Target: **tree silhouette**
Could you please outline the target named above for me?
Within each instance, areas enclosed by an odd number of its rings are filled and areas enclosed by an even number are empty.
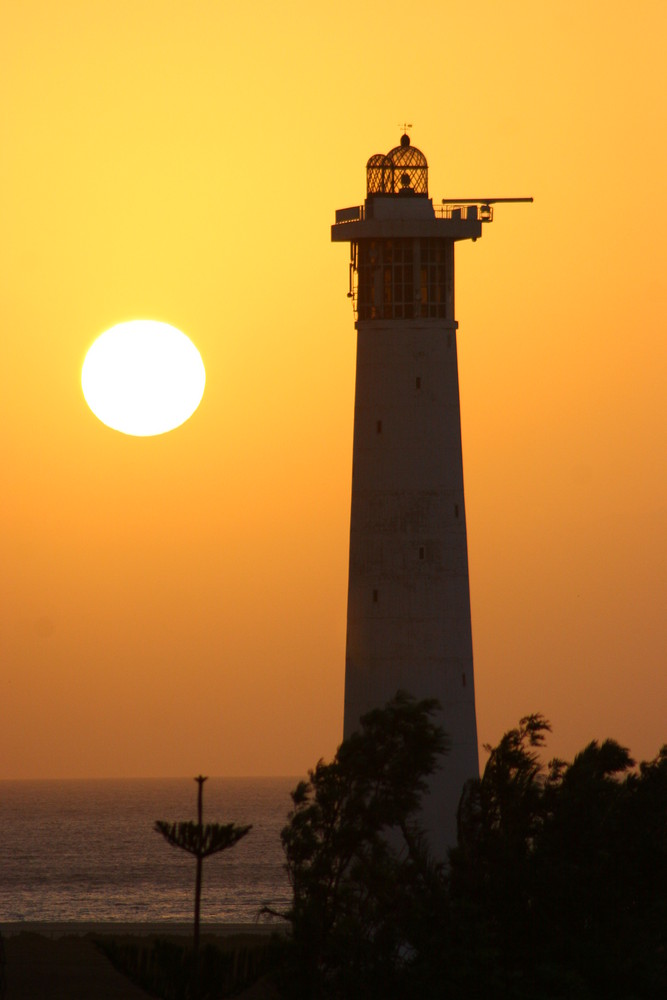
[[[238,826],[232,823],[226,824],[203,824],[203,785],[207,778],[199,774],[194,780],[198,785],[198,815],[197,822],[170,822],[159,820],[155,822],[154,831],[161,833],[172,846],[180,848],[194,855],[196,859],[196,874],[193,945],[193,960],[195,983],[197,979],[200,927],[200,915],[203,859],[232,847],[250,831],[252,825]]]
[[[331,763],[320,762],[291,794],[293,807],[281,836],[294,899],[286,916],[292,925],[291,946],[284,971],[286,995],[307,999],[325,997],[366,1000],[442,996],[420,980],[422,958],[434,952],[433,935],[438,936],[444,900],[444,883],[440,866],[430,858],[419,825],[419,809],[429,776],[438,766],[450,743],[433,718],[438,703],[430,699],[418,701],[401,691],[384,707],[362,716],[359,730],[343,741]]]
[[[570,998],[581,1000],[664,1000],[667,977],[667,747],[653,760],[635,765],[628,750],[612,739],[591,741],[570,763],[557,759],[545,763],[538,754],[551,727],[542,715],[530,715],[504,735],[496,747],[486,747],[490,755],[481,779],[468,783],[459,806],[459,844],[450,853],[448,880],[453,965],[448,998],[493,997],[505,1000]]]
[[[486,746],[489,758],[481,778],[467,782],[458,809],[458,845],[450,851],[446,869],[430,858],[418,831],[418,805],[427,780],[448,743],[431,718],[435,705],[399,693],[392,702],[362,718],[359,731],[342,743],[331,763],[320,761],[292,793],[292,810],[281,836],[294,898],[285,916],[292,926],[278,980],[283,997],[309,1000],[465,1000],[665,1000],[667,977],[667,745],[654,759],[635,764],[628,750],[614,740],[592,741],[569,762],[542,756],[550,724],[540,713],[525,716],[493,746]]]

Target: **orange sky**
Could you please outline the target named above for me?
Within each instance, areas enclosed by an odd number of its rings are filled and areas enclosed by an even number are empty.
[[[25,0],[4,6],[0,26],[1,119],[2,533],[0,777],[297,774],[333,752],[341,737],[355,340],[347,286],[347,249],[328,242],[335,209],[364,200],[366,158],[395,144],[407,118],[414,143],[428,155],[432,197],[534,195],[533,206],[499,206],[482,240],[457,252],[457,308],[478,720],[480,742],[493,742],[524,713],[542,710],[555,726],[549,749],[567,758],[591,738],[616,737],[640,757],[652,757],[667,738],[667,419],[667,284],[665,280],[667,8],[663,1],[530,3],[526,0],[425,0],[414,12],[399,2],[177,3],[172,0]],[[203,405],[188,423],[164,437],[134,440],[107,429],[88,411],[79,386],[81,364],[92,339],[116,322],[149,317],[176,325],[194,339],[208,371]]]

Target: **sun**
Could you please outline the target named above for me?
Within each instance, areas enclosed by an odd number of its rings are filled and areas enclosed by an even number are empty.
[[[131,436],[153,436],[171,431],[189,419],[198,407],[204,393],[206,373],[199,351],[186,335],[171,325],[153,320],[134,320],[116,325],[100,335],[88,350],[81,372],[82,391],[87,404],[98,419],[108,427]]]

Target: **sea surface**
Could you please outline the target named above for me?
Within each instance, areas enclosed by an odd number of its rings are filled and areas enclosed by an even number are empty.
[[[196,820],[196,783],[191,779],[133,779],[128,780],[0,781],[0,921],[190,921],[193,914],[195,858],[171,845],[153,829],[155,820]],[[204,822],[254,824],[251,832],[234,847],[204,860],[203,870],[202,922],[252,922],[264,904],[283,911],[291,900],[279,835],[291,806],[289,792],[298,783],[296,778],[210,778],[204,785]]]

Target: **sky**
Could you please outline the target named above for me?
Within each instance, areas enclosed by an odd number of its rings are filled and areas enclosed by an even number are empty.
[[[25,0],[0,13],[1,386],[0,778],[303,774],[322,757],[330,759],[342,737],[345,630],[355,351],[354,317],[347,295],[348,247],[329,242],[335,209],[364,201],[366,159],[399,143],[403,122],[428,160],[431,197],[534,196],[533,205],[499,205],[481,240],[457,247],[456,300],[479,744],[493,743],[524,714],[541,711],[554,726],[548,751],[568,760],[591,739],[617,738],[640,759],[652,758],[667,739],[667,280],[666,4],[657,1],[424,0],[415,10],[393,0],[227,4],[216,0]],[[200,350],[208,376],[203,402],[188,423],[160,437],[133,438],[106,428],[87,408],[80,386],[81,365],[94,338],[119,321],[157,319],[183,330]]]

